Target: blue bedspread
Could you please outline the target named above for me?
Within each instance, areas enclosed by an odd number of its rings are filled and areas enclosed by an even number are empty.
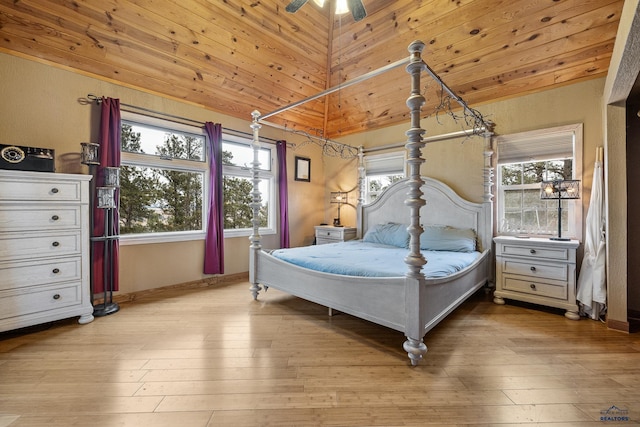
[[[373,277],[396,277],[403,276],[408,272],[408,267],[404,261],[409,252],[408,248],[403,248],[375,243],[370,243],[356,240],[344,242],[287,249],[279,249],[272,252],[273,256],[299,266],[318,271],[343,275]],[[428,262],[423,269],[425,276],[431,278],[445,277],[463,269],[470,264],[480,256],[479,252],[422,251]]]

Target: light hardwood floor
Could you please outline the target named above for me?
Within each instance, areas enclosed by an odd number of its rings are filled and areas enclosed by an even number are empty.
[[[512,425],[567,426],[640,425],[640,335],[608,331],[603,324],[590,320],[570,321],[558,312],[517,305],[497,306],[485,292],[478,293],[424,338],[429,350],[421,366],[411,367],[401,346],[404,339],[401,333],[342,314],[328,318],[326,309],[271,289],[253,302],[247,282],[205,288],[165,290],[121,305],[121,311],[83,326],[70,319],[27,331],[0,334],[0,426],[132,426],[175,427],[228,426],[508,426]],[[600,422],[601,413],[614,406],[627,414],[629,422]]]

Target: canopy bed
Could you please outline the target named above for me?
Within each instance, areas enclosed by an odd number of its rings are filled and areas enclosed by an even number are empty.
[[[331,266],[295,265],[292,260],[281,259],[297,249],[308,251],[312,248],[298,248],[270,251],[261,248],[257,215],[260,205],[257,153],[253,165],[253,197],[254,225],[250,249],[250,279],[252,296],[257,300],[260,290],[272,287],[296,296],[402,332],[407,336],[402,348],[408,353],[412,365],[417,365],[428,350],[423,340],[426,333],[475,292],[491,281],[492,208],[491,127],[485,126],[484,193],[482,203],[475,203],[463,199],[444,183],[420,175],[421,151],[425,144],[424,131],[420,126],[421,109],[425,102],[420,83],[421,72],[426,71],[444,85],[422,59],[423,43],[415,40],[409,47],[410,54],[406,68],[411,77],[411,93],[407,101],[410,112],[410,128],[406,133],[408,177],[391,186],[372,203],[365,206],[360,198],[357,209],[357,222],[359,241],[323,245],[334,251],[334,261],[347,257],[345,246],[354,246],[356,252],[365,250],[362,245],[368,245],[367,250],[383,250],[396,251],[394,256],[403,265],[377,271],[331,270]],[[434,273],[430,269],[432,260],[445,257],[446,252],[466,258],[457,262],[451,271]],[[259,150],[260,114],[253,112],[254,150]],[[390,251],[375,255],[365,254],[364,258],[391,259]],[[362,188],[364,171],[361,150],[359,173]],[[311,254],[314,260],[331,258],[325,254]],[[465,109],[467,105],[444,86]]]

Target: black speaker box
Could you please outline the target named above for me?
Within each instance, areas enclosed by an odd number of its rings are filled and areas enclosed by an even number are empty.
[[[0,144],[0,169],[5,169],[29,171],[51,172],[55,172],[55,153],[54,149],[31,147]]]

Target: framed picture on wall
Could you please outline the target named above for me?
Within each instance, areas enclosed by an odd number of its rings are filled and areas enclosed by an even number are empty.
[[[310,182],[310,159],[308,158],[301,157],[295,156],[295,181],[303,181]]]

